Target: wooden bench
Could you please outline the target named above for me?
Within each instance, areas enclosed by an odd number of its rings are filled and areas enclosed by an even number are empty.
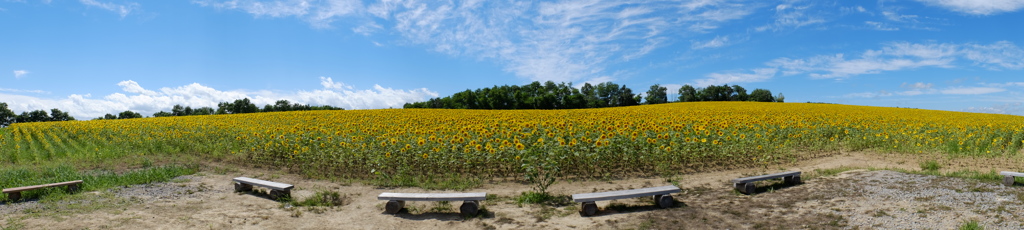
[[[276,200],[280,198],[286,197],[290,197],[290,190],[295,187],[291,184],[287,184],[251,178],[245,177],[237,177],[233,179],[234,183],[234,187],[236,192],[245,192],[252,191],[252,186],[257,186],[264,187],[270,189],[269,195],[270,199]]]
[[[394,214],[399,212],[404,206],[406,201],[464,201],[460,207],[460,214],[469,216],[476,215],[479,210],[479,201],[486,199],[486,193],[391,193],[385,192],[378,195],[378,200],[388,200],[385,206],[385,212],[389,214]]]
[[[675,186],[666,186],[616,191],[592,193],[576,194],[572,195],[573,202],[580,202],[582,206],[581,210],[584,216],[591,216],[597,213],[597,206],[595,202],[598,201],[620,199],[648,196],[654,196],[654,200],[657,205],[662,208],[672,207],[674,204],[674,199],[668,194],[681,192],[681,189]]]
[[[1003,171],[999,174],[1004,176],[1003,181],[1004,185],[1009,186],[1013,186],[1013,185],[1015,181],[1015,177],[1024,177],[1024,173],[1017,172]]]
[[[745,194],[751,194],[755,193],[755,187],[754,182],[758,181],[771,179],[782,178],[786,184],[797,184],[801,183],[800,176],[801,172],[797,171],[788,171],[790,172],[785,172],[765,175],[748,177],[735,179],[731,180],[734,184],[735,189]]]
[[[15,201],[21,199],[21,192],[33,190],[50,187],[67,186],[66,188],[69,193],[77,191],[79,189],[79,185],[84,182],[81,180],[74,180],[76,181],[71,181],[40,185],[28,186],[12,188],[4,189],[3,188],[2,192],[8,194],[8,199],[11,201]]]

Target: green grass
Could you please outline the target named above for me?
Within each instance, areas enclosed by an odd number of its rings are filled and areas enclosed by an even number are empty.
[[[957,229],[962,230],[982,230],[985,228],[979,224],[976,220],[972,220],[966,222]]]
[[[131,170],[119,173],[107,170],[79,170],[67,164],[60,164],[51,166],[13,166],[0,169],[0,187],[7,188],[45,184],[77,180],[81,180],[85,182],[78,188],[82,191],[95,191],[115,187],[168,181],[175,177],[193,174],[199,169],[194,165],[169,165]],[[65,188],[46,188],[22,192],[23,199],[30,199],[39,198],[50,195],[64,194]],[[1,200],[8,200],[5,193],[2,198]]]
[[[526,192],[522,192],[521,195],[515,198],[515,202],[520,205],[525,204],[542,204],[556,206],[564,206],[572,203],[570,197],[565,195],[560,196],[554,195],[548,193],[544,193],[532,191],[528,191]]]
[[[928,160],[930,161],[926,161],[922,162],[919,164],[923,171],[937,171],[942,168],[941,167],[941,166],[937,161],[933,160]]]
[[[347,196],[343,196],[335,191],[317,191],[314,195],[310,197],[300,201],[294,201],[290,202],[295,206],[304,207],[327,207],[342,206],[351,203],[351,199]]]

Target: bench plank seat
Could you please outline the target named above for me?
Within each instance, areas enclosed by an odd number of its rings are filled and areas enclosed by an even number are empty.
[[[4,189],[1,191],[4,193],[9,193],[27,191],[39,189],[41,188],[52,187],[62,186],[76,184],[81,184],[84,182],[81,180],[75,180],[77,181],[72,181],[56,183],[40,185],[27,186],[21,187],[12,188]]]
[[[71,181],[55,183],[39,185],[27,186],[12,188],[3,189],[1,193],[6,193],[8,196],[8,200],[15,201],[21,199],[21,192],[26,191],[34,190],[43,188],[52,187],[67,186],[66,188],[69,192],[73,192],[78,190],[79,185],[83,183],[83,180],[74,180],[76,181]]]
[[[1024,173],[1017,172],[1003,171],[999,173],[1000,175],[1007,176],[1020,177],[1024,177]]]
[[[592,193],[576,194],[572,195],[573,201],[576,202],[588,202],[608,200],[631,198],[666,194],[682,192],[677,186],[663,186],[661,187],[644,188],[638,189]]]
[[[385,192],[378,195],[378,200],[392,200],[415,201],[456,201],[479,200],[486,200],[486,193],[391,193]]]
[[[732,182],[739,184],[747,183],[764,180],[770,179],[779,178],[790,176],[797,176],[802,173],[798,171],[790,171],[786,172],[764,175],[756,176],[741,178],[733,179]]]
[[[295,187],[291,184],[287,184],[269,181],[245,177],[235,177],[233,181],[246,184],[255,185],[268,188],[275,190],[287,191]]]

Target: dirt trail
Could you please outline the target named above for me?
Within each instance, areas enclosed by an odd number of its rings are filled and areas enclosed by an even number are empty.
[[[558,207],[514,204],[513,197],[531,189],[529,185],[505,182],[488,184],[464,192],[487,192],[499,197],[483,202],[486,213],[481,217],[465,219],[458,214],[459,201],[447,205],[437,202],[408,202],[406,211],[395,215],[383,214],[383,202],[375,198],[381,192],[437,192],[415,188],[379,189],[372,186],[305,179],[295,175],[255,169],[248,169],[220,174],[213,171],[203,171],[187,180],[86,194],[86,200],[121,203],[105,205],[83,211],[29,213],[23,210],[37,208],[37,201],[0,205],[0,227],[14,226],[29,229],[197,229],[501,229],[590,229],[645,228],[670,229],[683,227],[673,222],[690,220],[662,217],[684,217],[707,220],[720,220],[722,225],[687,225],[693,228],[755,228],[759,226],[741,223],[728,224],[727,219],[735,217],[760,219],[783,218],[789,215],[802,216],[792,225],[801,226],[810,223],[829,223],[837,216],[856,214],[837,212],[832,216],[806,210],[837,208],[834,196],[825,196],[817,193],[833,193],[824,182],[831,181],[838,183],[844,174],[829,178],[805,180],[805,184],[753,196],[738,195],[732,192],[728,180],[745,176],[791,170],[809,173],[817,169],[829,169],[843,167],[917,169],[919,160],[913,156],[854,153],[842,153],[834,156],[763,168],[752,168],[680,175],[675,178],[685,193],[676,195],[681,207],[666,209],[654,208],[649,198],[642,198],[597,202],[602,209],[595,217],[580,217],[577,204]],[[318,190],[338,191],[351,202],[341,207],[313,209],[289,207],[257,195],[233,192],[230,180],[237,176],[247,176],[294,184],[293,196],[300,199],[311,196]],[[659,186],[672,183],[664,178],[637,178],[625,180],[597,181],[560,181],[548,189],[554,194],[568,194]],[[940,160],[949,166],[946,170],[965,168],[985,171],[989,168],[1002,170],[1020,166],[1020,162],[994,162],[982,160]],[[790,214],[773,214],[772,209],[789,210]],[[855,201],[864,195],[850,194]],[[854,216],[839,218],[851,222]],[[785,196],[788,192],[802,197]],[[745,211],[759,209],[751,215]],[[972,168],[987,164],[985,168]]]

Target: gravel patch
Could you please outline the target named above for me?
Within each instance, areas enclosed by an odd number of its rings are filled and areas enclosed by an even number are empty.
[[[5,215],[33,210],[43,209],[47,206],[54,207],[63,207],[68,205],[81,204],[87,204],[93,202],[113,202],[108,197],[104,197],[105,194],[110,194],[114,197],[120,199],[119,202],[151,202],[159,200],[170,200],[190,198],[199,198],[203,191],[210,190],[209,186],[202,183],[194,183],[191,181],[197,181],[201,178],[191,175],[187,175],[174,178],[170,181],[179,181],[177,182],[166,182],[136,185],[112,188],[102,191],[85,192],[83,195],[91,195],[97,198],[75,199],[59,201],[45,204],[36,199],[32,199],[13,203],[7,202],[0,203],[0,214]]]

